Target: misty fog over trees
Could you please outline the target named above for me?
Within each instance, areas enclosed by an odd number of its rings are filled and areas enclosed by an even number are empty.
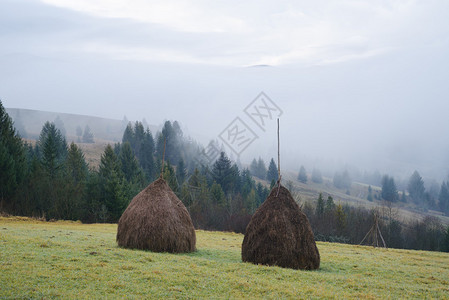
[[[106,146],[97,169],[90,168],[86,162],[83,152],[74,142],[68,144],[62,130],[63,122],[45,122],[35,145],[23,141],[0,101],[1,138],[0,143],[0,212],[50,219],[80,220],[84,222],[116,222],[132,198],[158,176],[162,176],[188,209],[196,228],[244,232],[252,214],[263,202],[278,178],[278,168],[273,158],[266,164],[262,158],[254,158],[247,169],[234,162],[222,150],[212,163],[204,162],[204,148],[191,138],[185,136],[178,121],[166,121],[159,132],[154,135],[142,122],[128,123],[124,130],[121,142]],[[310,220],[317,239],[358,244],[369,230],[375,213],[380,215],[380,226],[389,247],[448,251],[449,231],[437,217],[429,217],[405,223],[400,221],[395,204],[406,203],[423,209],[438,210],[449,216],[449,181],[443,181],[437,190],[427,188],[424,180],[416,170],[399,188],[393,177],[386,174],[382,176],[376,172],[353,176],[348,170],[338,171],[332,176],[325,179],[318,168],[314,168],[309,176],[305,167],[300,165],[296,183],[306,186],[312,184],[320,186],[329,183],[348,195],[356,181],[369,185],[366,199],[370,202],[377,201],[382,205],[376,210],[351,206],[335,201],[332,195],[323,196],[322,192],[316,200],[303,202],[297,197]],[[93,134],[87,126],[78,130],[76,135],[86,143],[93,143]],[[286,182],[294,195],[296,190],[292,182]],[[375,191],[372,186],[378,187]]]

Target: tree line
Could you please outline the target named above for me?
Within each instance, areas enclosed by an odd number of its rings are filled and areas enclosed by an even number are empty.
[[[386,243],[387,247],[396,248],[436,251],[444,251],[449,252],[449,226],[445,228],[438,217],[427,216],[420,220],[415,220],[411,222],[404,223],[399,221],[398,211],[387,201],[382,204],[379,208],[369,210],[362,207],[352,207],[346,204],[336,204],[330,194],[326,199],[321,192],[316,202],[308,202],[304,203],[302,209],[308,217],[317,240],[335,242],[354,244],[359,244],[367,235],[374,223],[374,219],[377,217],[379,226],[382,236]],[[369,245],[373,242],[368,237],[364,244]]]
[[[376,185],[380,185],[381,189],[380,192],[375,192],[370,184],[368,187],[367,200],[372,201],[377,200],[382,201],[411,203],[424,210],[431,209],[440,211],[446,215],[449,215],[449,181],[443,181],[439,187],[435,181],[430,188],[426,189],[424,180],[416,169],[409,178],[401,192],[399,190],[393,176],[386,174],[382,176],[378,173],[368,174],[367,172],[364,176],[365,180],[370,178],[374,181],[368,180],[369,182],[378,181]],[[352,179],[348,171],[346,170],[342,172],[335,172],[332,181],[335,188],[346,190],[346,194],[350,194],[350,189],[352,185]],[[306,169],[301,165],[298,175],[297,180],[307,185],[308,179]],[[323,181],[320,170],[314,168],[312,174],[312,181],[316,183],[322,183]]]
[[[231,230],[243,232],[252,214],[268,195],[268,188],[254,181],[248,169],[241,169],[222,152],[212,166],[197,163],[201,148],[195,141],[184,137],[178,122],[166,121],[161,131],[154,137],[148,128],[145,129],[141,122],[129,123],[125,129],[121,143],[107,146],[101,156],[99,167],[94,169],[88,167],[82,150],[74,143],[68,144],[64,136],[54,123],[46,122],[35,145],[24,143],[14,127],[13,122],[0,103],[1,138],[0,143],[0,210],[11,214],[57,219],[80,220],[84,222],[116,222],[133,197],[151,182],[161,175],[187,207],[197,228],[220,230]],[[164,168],[161,167],[165,150]]]
[[[254,177],[266,180],[273,186],[278,178],[277,167],[272,158],[267,169],[263,160],[253,160],[249,169],[242,168],[230,160],[223,151],[213,164],[198,163],[202,148],[194,141],[185,137],[178,123],[166,121],[161,131],[154,136],[140,121],[126,126],[121,143],[106,146],[97,169],[89,168],[81,149],[74,143],[68,144],[64,136],[54,123],[45,123],[35,145],[24,143],[14,127],[13,122],[0,103],[0,212],[49,219],[80,220],[84,222],[116,222],[133,197],[151,182],[161,175],[187,207],[196,228],[244,232],[251,216],[267,197],[269,190],[267,186],[255,181]],[[330,196],[325,201],[321,194],[315,206],[307,202],[302,208],[309,218],[317,239],[353,243],[358,243],[368,231],[373,212],[345,205],[335,204]],[[392,218],[383,218],[380,225],[390,247],[433,250],[444,250],[448,236],[438,219],[429,218],[405,225]],[[312,181],[319,183],[323,181],[320,171],[315,169],[312,174]],[[302,167],[298,175],[298,181],[307,182],[306,170]],[[449,194],[447,183],[442,188],[443,196]],[[417,195],[423,192],[417,189]]]

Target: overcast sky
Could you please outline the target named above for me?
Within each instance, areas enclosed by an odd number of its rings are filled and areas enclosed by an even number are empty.
[[[142,120],[158,125],[167,119],[180,121],[187,132],[204,143],[218,136],[233,119],[239,117],[253,129],[259,138],[241,155],[244,162],[257,155],[267,159],[276,156],[275,122],[270,123],[271,129],[261,130],[248,119],[243,110],[262,90],[282,109],[281,126],[284,163],[295,171],[302,164],[309,168],[328,164],[334,168],[343,167],[346,163],[387,172],[407,173],[417,169],[425,175],[444,178],[449,172],[449,137],[446,133],[449,123],[449,0],[411,1],[247,1],[49,0],[0,0],[0,95],[4,106],[100,116],[119,119]]]

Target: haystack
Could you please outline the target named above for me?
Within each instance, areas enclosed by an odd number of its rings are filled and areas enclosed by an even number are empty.
[[[129,205],[122,215],[118,223],[117,242],[120,247],[142,249],[149,250],[155,252],[170,252],[175,253],[195,251],[196,237],[193,225],[189,214],[186,208],[170,188],[164,179],[159,178],[134,197]]]
[[[242,246],[242,260],[245,262],[251,262],[256,264],[273,265],[288,268],[310,270],[319,268],[320,262],[320,256],[316,245],[311,227],[307,217],[300,209],[288,190],[281,185],[279,189],[275,186],[266,200],[255,213],[247,227]]]

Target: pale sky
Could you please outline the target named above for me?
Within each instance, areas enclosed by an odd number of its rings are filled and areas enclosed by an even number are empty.
[[[5,107],[24,108],[91,115],[120,119],[125,115],[131,120],[145,120],[157,126],[167,119],[180,121],[187,132],[204,143],[216,137],[236,117],[244,117],[243,109],[263,90],[285,111],[281,118],[283,124],[285,163],[295,170],[303,163],[309,169],[318,164],[344,165],[348,162],[364,168],[379,168],[382,173],[395,169],[407,173],[416,168],[423,173],[442,178],[449,173],[449,138],[444,134],[449,125],[449,21],[449,0],[411,1],[220,1],[68,0],[0,0],[0,96]],[[256,132],[261,137],[241,158],[248,161],[254,156],[269,158],[276,155],[273,132]]]

